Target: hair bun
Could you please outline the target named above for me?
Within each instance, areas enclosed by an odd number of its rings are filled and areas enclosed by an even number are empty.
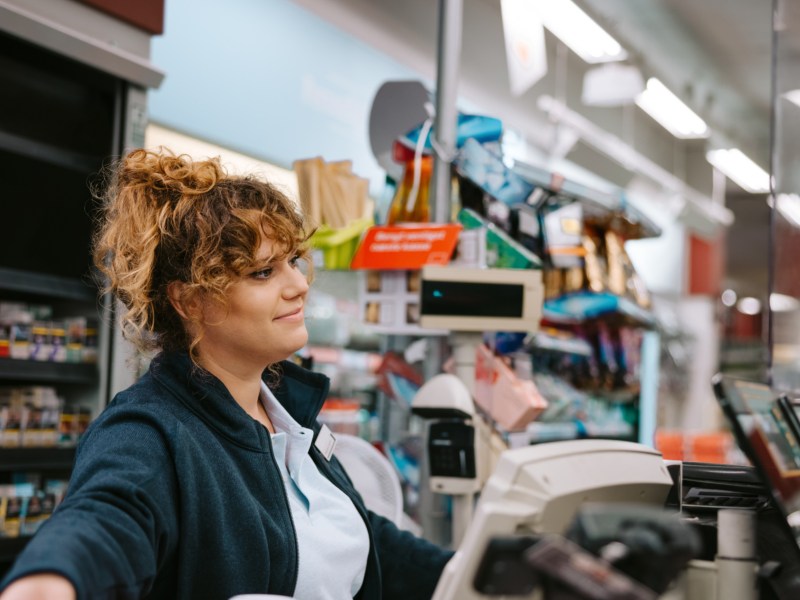
[[[176,155],[163,148],[160,153],[139,149],[130,152],[123,160],[122,167],[119,172],[119,184],[124,187],[129,186],[141,186],[150,187],[153,192],[168,191],[181,195],[194,195],[206,193],[214,187],[225,175],[218,158],[200,161],[194,161],[186,155]]]

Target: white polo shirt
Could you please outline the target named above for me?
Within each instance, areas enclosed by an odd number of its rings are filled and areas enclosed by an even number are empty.
[[[298,600],[340,600],[354,598],[363,583],[369,549],[369,541],[366,525],[349,498],[323,475],[319,471],[308,453],[313,439],[313,431],[298,424],[281,405],[263,382],[261,400],[277,432],[271,436],[274,454],[282,475],[297,536],[299,559],[299,567],[297,584],[293,597]]]

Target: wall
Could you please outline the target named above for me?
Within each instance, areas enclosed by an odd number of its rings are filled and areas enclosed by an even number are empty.
[[[371,154],[367,132],[368,116],[373,96],[384,79],[416,79],[414,72],[287,0],[228,0],[223,10],[212,0],[170,0],[166,5],[165,35],[153,41],[153,61],[169,74],[162,87],[150,95],[150,117],[154,122],[288,168],[293,160],[320,155],[327,160],[352,159],[355,173],[371,178],[373,194],[379,194],[384,175]]]

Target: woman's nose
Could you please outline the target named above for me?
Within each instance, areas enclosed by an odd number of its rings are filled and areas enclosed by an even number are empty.
[[[289,297],[293,297],[307,294],[310,286],[306,276],[301,269],[291,265],[287,265],[288,270],[287,275],[287,284],[283,293]]]

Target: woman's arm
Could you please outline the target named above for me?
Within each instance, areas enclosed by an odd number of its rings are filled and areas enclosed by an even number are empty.
[[[74,587],[68,579],[56,574],[42,573],[25,577],[15,581],[0,595],[0,600],[76,600],[76,593]]]
[[[66,497],[26,546],[0,584],[0,589],[32,576],[47,573],[64,575],[72,584],[78,597],[103,597],[138,598],[149,591],[161,567],[174,550],[177,541],[176,480],[173,463],[157,416],[145,411],[108,409],[85,435],[78,453]]]
[[[386,600],[426,600],[432,597],[443,569],[454,553],[406,531],[398,529],[390,520],[369,511],[370,521],[381,568],[382,580],[382,597]]]

